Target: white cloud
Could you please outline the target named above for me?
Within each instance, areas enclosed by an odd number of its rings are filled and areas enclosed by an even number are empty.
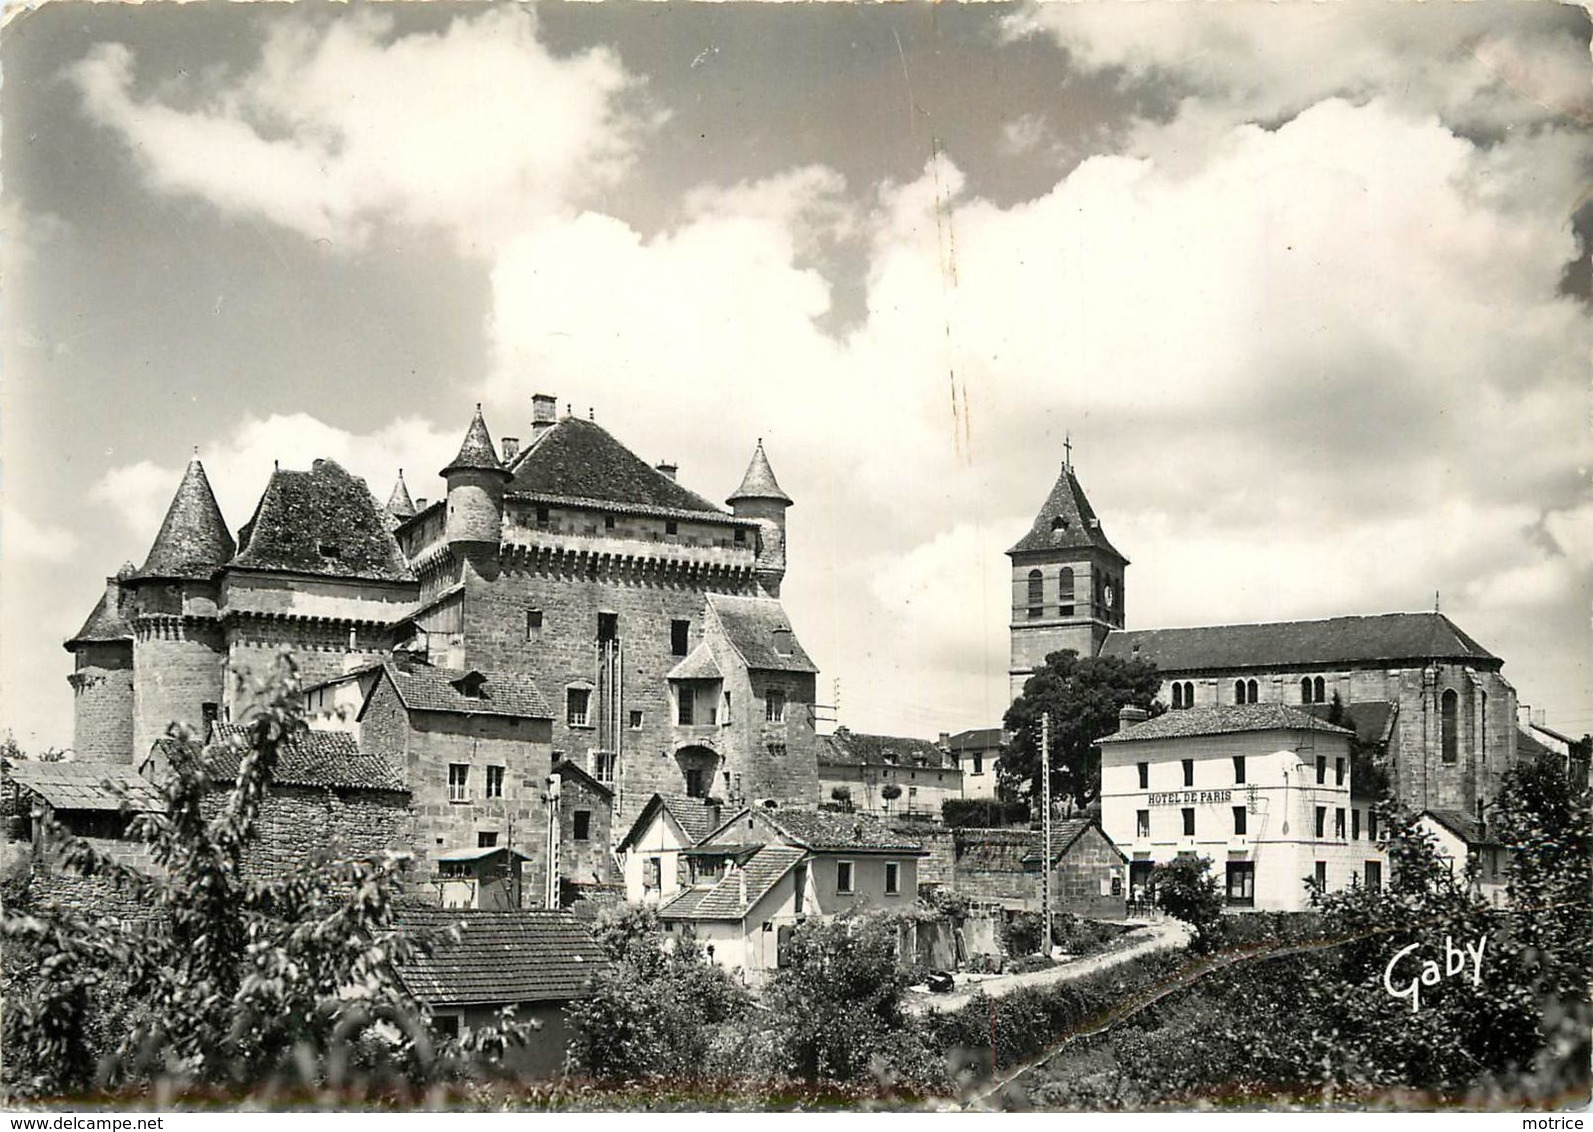
[[[63,527],[39,523],[13,505],[7,504],[0,512],[0,541],[7,556],[23,560],[33,560],[48,563],[58,563],[68,561],[77,549],[79,540],[75,534]]]

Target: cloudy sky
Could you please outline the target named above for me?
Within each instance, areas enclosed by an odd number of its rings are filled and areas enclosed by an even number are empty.
[[[1588,15],[1557,4],[560,5],[56,4],[12,16],[1,37],[5,264],[0,722],[29,747],[71,742],[69,656],[61,648],[123,560],[141,561],[196,444],[234,530],[248,518],[271,466],[335,457],[385,495],[401,466],[415,494],[433,497],[478,399],[495,435],[527,435],[532,393],[550,392],[716,501],[734,488],[759,436],[794,507],[786,604],[851,727],[919,735],[995,723],[1006,705],[1008,560],[1057,474],[1064,439],[1109,536],[1133,562],[1124,585],[1131,627],[1264,620],[1441,608],[1504,660],[1522,699],[1577,735],[1593,728],[1588,256],[1593,114]]]

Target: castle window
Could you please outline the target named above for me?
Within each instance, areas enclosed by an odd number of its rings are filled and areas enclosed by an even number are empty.
[[[1441,726],[1441,756],[1444,764],[1454,764],[1458,757],[1457,715],[1458,697],[1453,689],[1443,691],[1440,702]]]
[[[590,830],[591,812],[586,810],[575,810],[573,816],[573,838],[577,841],[588,841],[590,837]]]
[[[1063,567],[1059,573],[1058,583],[1059,587],[1059,603],[1058,616],[1063,617],[1069,617],[1074,615],[1075,581],[1075,575],[1072,567]]]
[[[689,639],[690,621],[677,619],[670,622],[672,654],[676,656],[686,656],[689,650]]]
[[[543,611],[539,609],[528,609],[525,614],[526,640],[534,640],[543,626]]]
[[[633,709],[629,713],[629,725],[631,730],[640,730],[643,726],[643,711]]]
[[[617,613],[607,612],[599,612],[598,617],[597,640],[601,643],[607,643],[618,639],[617,622]]]
[[[568,688],[566,694],[567,718],[567,724],[572,727],[588,727],[588,714],[591,693],[590,689],[580,688]]]
[[[488,831],[486,832],[478,832],[477,839],[477,848],[489,848],[496,847],[498,835],[497,831]]]
[[[767,749],[770,756],[777,758],[783,758],[787,752],[787,745],[784,743],[768,743]]]
[[[1028,614],[1029,619],[1040,619],[1043,615],[1043,576],[1040,570],[1034,569],[1029,572],[1027,580]]]
[[[706,788],[703,769],[699,767],[690,767],[685,769],[685,792],[690,797],[699,798],[706,797]]]
[[[448,797],[450,802],[463,802],[468,801],[468,778],[469,766],[464,764],[449,764]]]
[[[767,693],[766,702],[766,721],[771,723],[784,722],[785,716],[785,695],[783,691],[777,690],[771,690]]]
[[[677,694],[677,724],[683,726],[689,726],[694,724],[696,695],[694,686],[684,682],[678,685]]]
[[[486,780],[484,797],[489,798],[502,798],[505,771],[505,767],[500,765],[489,765],[486,769]]]

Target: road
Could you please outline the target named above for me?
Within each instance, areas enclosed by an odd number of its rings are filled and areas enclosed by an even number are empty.
[[[941,1013],[952,1012],[966,1005],[979,991],[991,997],[1001,997],[1020,987],[1044,986],[1082,977],[1123,963],[1142,955],[1186,946],[1191,938],[1190,928],[1181,921],[1166,918],[1143,926],[1140,930],[1123,937],[1112,949],[1046,969],[1018,974],[993,976],[976,982],[959,980],[959,990],[945,994],[930,994],[926,992],[909,992],[904,1002],[905,1009],[914,1013],[934,1012]]]

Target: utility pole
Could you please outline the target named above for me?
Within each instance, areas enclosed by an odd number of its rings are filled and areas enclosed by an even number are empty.
[[[1051,867],[1052,829],[1049,736],[1049,712],[1042,714],[1041,752],[1042,760],[1043,847],[1041,857],[1041,894],[1043,955],[1051,955]]]

